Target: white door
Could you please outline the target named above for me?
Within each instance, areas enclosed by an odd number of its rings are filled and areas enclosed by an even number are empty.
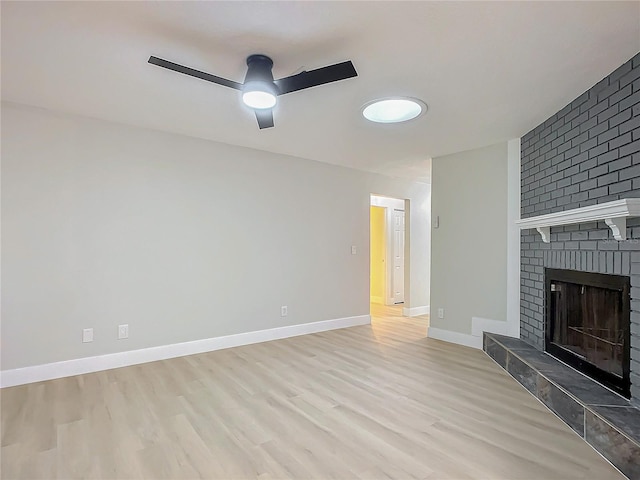
[[[404,302],[404,252],[405,230],[405,211],[395,210],[393,212],[393,267],[392,294],[393,302],[396,304]]]

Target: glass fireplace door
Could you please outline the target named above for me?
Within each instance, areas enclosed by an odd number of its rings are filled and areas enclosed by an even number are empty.
[[[547,269],[547,312],[546,351],[620,393],[628,396],[629,384],[629,281],[627,277],[596,274],[566,270]]]

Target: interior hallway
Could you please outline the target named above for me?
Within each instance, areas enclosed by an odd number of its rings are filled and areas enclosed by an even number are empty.
[[[354,327],[10,388],[2,389],[2,478],[303,478],[532,479],[547,478],[586,479],[622,479],[619,473],[481,351],[425,338],[427,318],[402,318],[401,307],[374,306],[372,325]]]
[[[395,305],[385,305],[377,303],[370,303],[370,311],[372,318],[372,323],[374,326],[385,321],[393,320],[415,326],[418,332],[419,330],[424,328],[424,336],[426,336],[429,323],[429,315],[423,315],[412,317],[406,317],[402,315],[403,304]]]

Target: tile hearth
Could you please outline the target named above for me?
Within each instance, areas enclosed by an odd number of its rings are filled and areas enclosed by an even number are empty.
[[[640,410],[632,406],[629,401],[547,354],[536,349],[520,339],[485,332],[483,338],[483,348],[486,353],[529,391],[630,479],[640,479]]]

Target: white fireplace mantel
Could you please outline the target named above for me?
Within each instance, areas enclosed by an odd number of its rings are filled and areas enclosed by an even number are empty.
[[[526,218],[515,222],[522,229],[534,228],[541,234],[543,242],[550,243],[550,227],[559,226],[604,220],[611,229],[615,240],[626,240],[626,219],[630,217],[640,217],[640,198],[628,198],[555,213]]]

